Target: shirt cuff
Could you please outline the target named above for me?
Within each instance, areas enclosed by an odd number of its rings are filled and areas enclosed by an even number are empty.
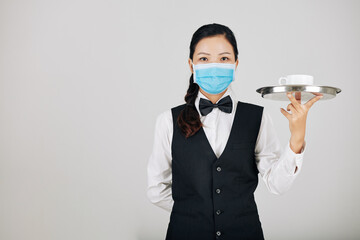
[[[289,174],[293,176],[298,175],[301,169],[303,161],[303,156],[306,150],[306,142],[305,139],[301,150],[300,153],[295,153],[290,147],[290,141],[288,141],[286,148],[287,169],[288,169]],[[297,168],[296,172],[295,173],[296,166]]]

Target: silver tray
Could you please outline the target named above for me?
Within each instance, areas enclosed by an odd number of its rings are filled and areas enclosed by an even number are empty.
[[[297,98],[300,93],[301,95],[301,101],[307,101],[319,94],[324,96],[319,100],[326,100],[334,98],[337,94],[341,92],[341,89],[335,87],[325,86],[303,85],[281,85],[277,86],[268,86],[257,89],[256,92],[260,93],[263,98],[268,99],[280,101],[290,101],[286,94],[288,92],[293,92]]]

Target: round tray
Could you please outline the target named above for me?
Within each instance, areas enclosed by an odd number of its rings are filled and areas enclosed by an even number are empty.
[[[288,92],[293,92],[300,92],[301,96],[301,101],[307,101],[311,99],[317,95],[321,94],[324,96],[319,100],[325,100],[334,98],[337,94],[341,92],[341,89],[335,87],[325,86],[303,85],[282,85],[278,86],[268,86],[257,89],[256,92],[260,93],[263,98],[268,99],[280,101],[290,101],[286,94]],[[297,97],[299,93],[296,94]]]

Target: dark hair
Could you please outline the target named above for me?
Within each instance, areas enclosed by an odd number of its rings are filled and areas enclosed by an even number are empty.
[[[186,94],[184,99],[185,99],[186,104],[185,108],[181,111],[177,119],[177,123],[180,127],[181,131],[185,136],[187,138],[193,135],[201,128],[203,124],[200,120],[200,116],[195,106],[195,100],[197,96],[199,89],[198,84],[194,83],[193,74],[190,77],[189,86]],[[193,61],[193,56],[197,43],[204,38],[219,35],[223,35],[230,43],[232,45],[235,56],[235,61],[237,60],[238,52],[236,40],[234,35],[232,31],[226,26],[219,24],[214,23],[201,26],[193,35],[191,40],[190,47],[190,51],[189,58]]]

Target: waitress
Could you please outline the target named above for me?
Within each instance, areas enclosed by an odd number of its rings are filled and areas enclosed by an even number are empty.
[[[258,174],[259,172],[270,193],[281,194],[289,189],[300,171],[306,144],[305,140],[306,118],[310,108],[321,96],[316,96],[303,105],[288,92],[288,97],[291,102],[287,107],[288,112],[281,108],[281,113],[288,119],[291,136],[283,152],[270,116],[263,106],[239,101],[229,85],[234,79],[238,61],[238,52],[236,40],[232,31],[226,26],[214,23],[202,26],[193,35],[190,45],[189,66],[192,73],[184,104],[176,106],[160,114],[156,120],[154,144],[147,168],[148,180],[147,196],[152,203],[171,213],[165,240],[210,240],[214,239],[235,240],[252,239],[250,240],[265,239],[253,193],[258,185]]]

